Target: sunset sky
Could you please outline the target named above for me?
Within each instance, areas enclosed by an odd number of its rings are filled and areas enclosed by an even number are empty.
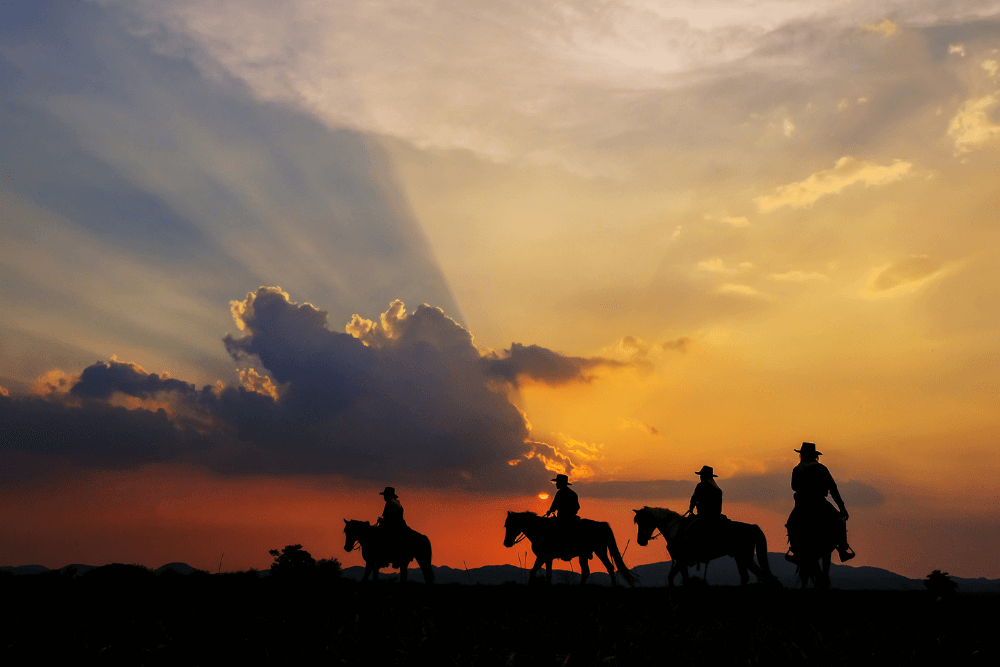
[[[631,0],[354,2],[234,0],[30,1],[0,7],[0,565],[136,562],[155,567],[174,560],[215,571],[268,567],[268,550],[299,542],[314,555],[360,566],[360,554],[343,552],[342,519],[376,520],[386,485],[397,488],[410,526],[431,537],[436,565],[518,564],[524,552],[502,546],[506,510],[547,510],[554,472],[569,473],[586,517],[610,521],[629,566],[668,559],[661,541],[637,547],[631,509],[650,504],[685,511],[701,465],[714,466],[729,518],[761,524],[772,551],[784,551],[792,468],[802,441],[816,442],[847,503],[854,565],[883,567],[916,578],[938,569],[963,577],[1000,576],[1000,3],[959,0]]]

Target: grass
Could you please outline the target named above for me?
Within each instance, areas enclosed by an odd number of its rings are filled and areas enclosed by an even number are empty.
[[[118,585],[111,581],[28,576],[0,578],[0,588],[5,600],[0,635],[0,660],[10,665],[52,661],[109,665],[292,664],[577,665],[754,665],[997,664],[1000,653],[994,631],[998,619],[996,595],[957,594],[950,599],[936,600],[925,592],[902,592],[769,590],[762,587],[616,590],[598,586],[482,586],[381,583],[281,581],[242,576],[155,577]]]

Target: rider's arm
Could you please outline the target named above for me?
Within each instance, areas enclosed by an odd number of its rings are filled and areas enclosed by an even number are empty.
[[[831,475],[827,470],[829,490],[830,495],[839,509],[843,519],[847,520],[849,517],[846,507],[836,484]]]
[[[547,516],[554,513],[557,509],[557,501],[559,497],[559,493],[557,492],[554,497],[550,507],[544,515]]]

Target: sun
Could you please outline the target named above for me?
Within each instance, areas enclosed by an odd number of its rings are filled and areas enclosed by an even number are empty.
[[[549,498],[549,494],[544,492],[538,494],[538,496],[541,500],[545,500]]]

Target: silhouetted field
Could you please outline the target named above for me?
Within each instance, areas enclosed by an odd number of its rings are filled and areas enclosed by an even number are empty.
[[[963,593],[938,601],[925,592],[836,591],[716,587],[616,589],[599,586],[495,586],[368,584],[333,578],[291,581],[257,577],[254,573],[170,575],[122,571],[73,579],[58,573],[0,578],[4,603],[0,660],[7,665],[58,663],[110,665],[311,664],[552,665],[753,665],[998,664],[997,611],[1000,595]]]

